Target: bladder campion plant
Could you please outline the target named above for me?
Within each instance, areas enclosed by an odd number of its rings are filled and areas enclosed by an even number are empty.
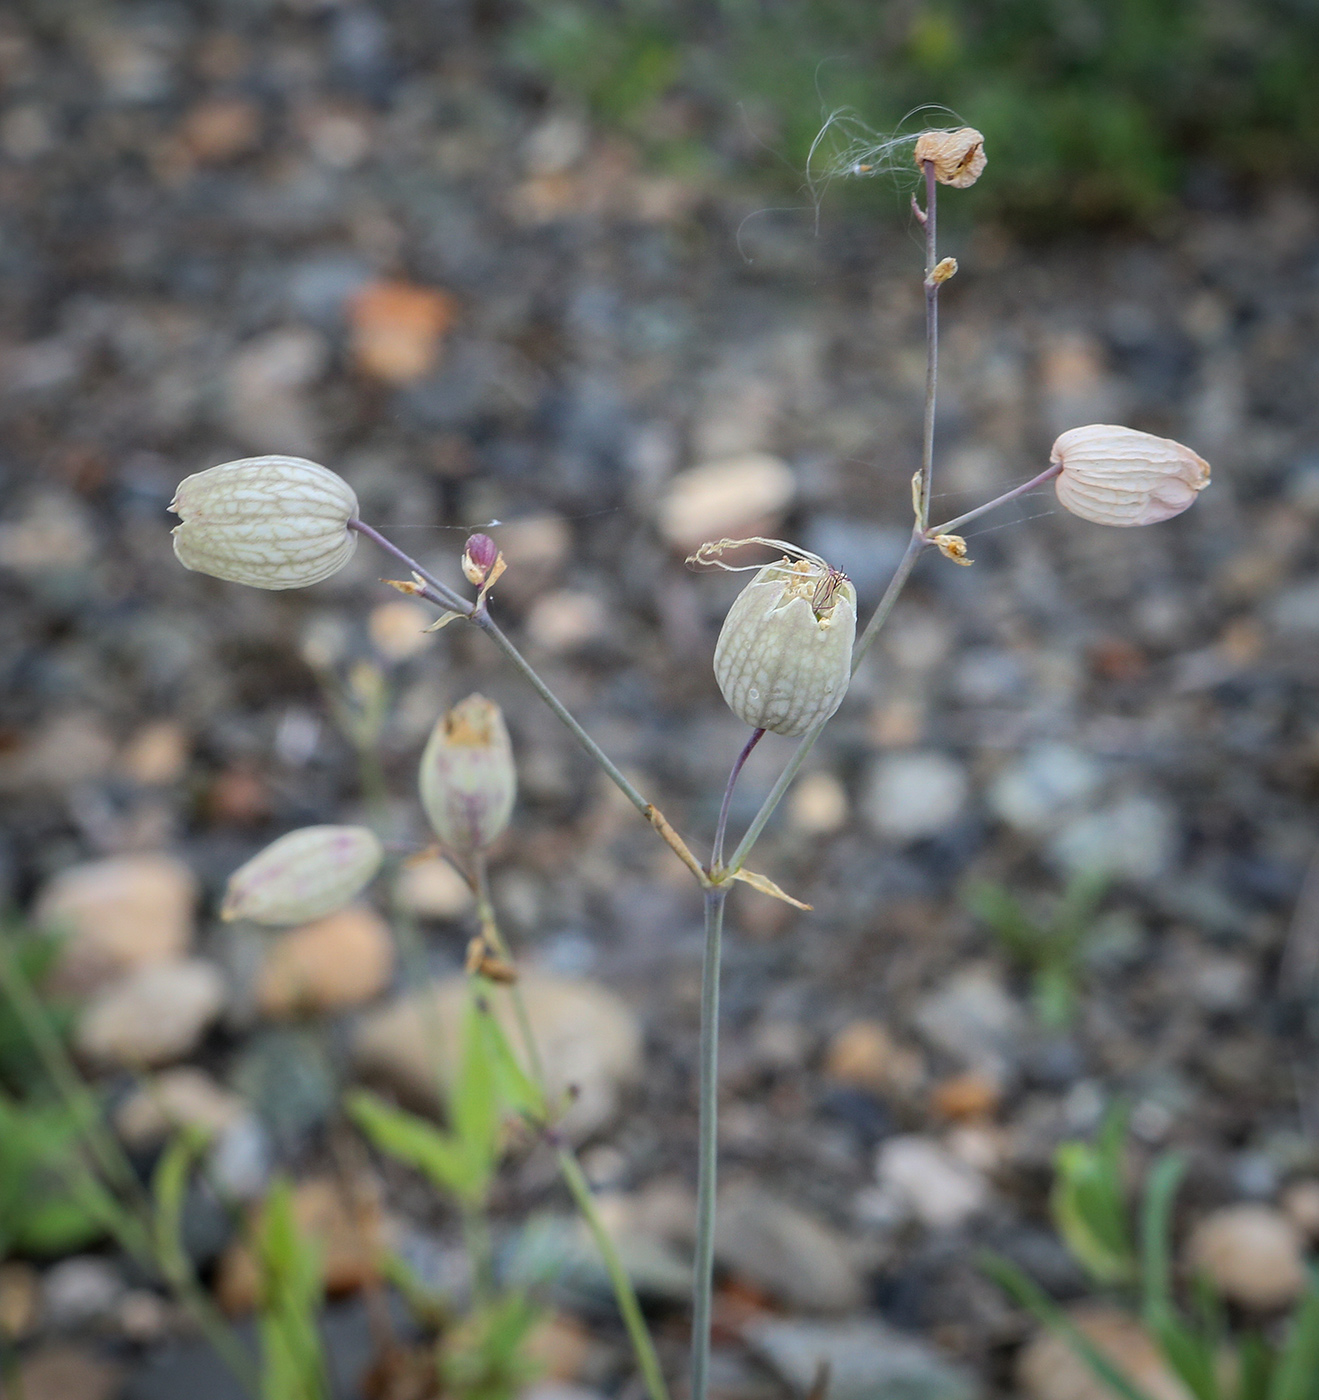
[[[405,566],[410,576],[392,585],[441,609],[436,627],[461,619],[485,633],[686,867],[705,895],[705,938],[701,1008],[697,1225],[690,1392],[693,1400],[706,1400],[708,1390],[714,1227],[720,950],[726,897],[738,880],[776,898],[789,899],[770,879],[745,868],[752,849],[845,693],[849,681],[889,616],[917,561],[931,546],[957,565],[971,564],[960,528],[993,509],[1052,481],[1063,508],[1094,523],[1123,527],[1161,522],[1187,508],[1209,480],[1209,465],[1183,445],[1118,425],[1087,425],[1062,434],[1044,471],[1009,492],[942,524],[931,524],[940,288],[958,271],[956,261],[937,254],[937,197],[940,184],[960,190],[976,182],[987,166],[982,136],[966,127],[910,137],[926,197],[912,200],[913,215],[924,232],[927,371],[921,461],[912,479],[913,527],[910,542],[875,611],[856,637],[856,595],[850,582],[826,561],[795,546],[772,540],[710,542],[691,561],[718,565],[720,552],[733,544],[761,543],[784,557],[760,567],[728,614],[713,660],[720,688],[733,711],[751,726],[750,737],[732,764],[708,861],[703,863],[655,805],[624,775],[515,647],[490,614],[491,591],[506,563],[488,536],[470,537],[461,570],[478,595],[469,599],[361,519],[352,489],[320,465],[289,457],[259,458],[213,467],[182,482],[172,508],[183,518],[175,530],[175,550],[184,566],[263,588],[292,588],[327,577],[346,563],[356,537],[365,538]],[[768,730],[801,740],[730,857],[723,853],[733,786],[751,750]],[[441,822],[423,777],[423,800],[442,840]],[[483,910],[489,910],[478,860],[476,878]],[[446,746],[433,739],[426,752],[437,759]],[[461,769],[467,757],[455,753],[444,759]],[[507,950],[496,944],[489,951],[505,961]]]

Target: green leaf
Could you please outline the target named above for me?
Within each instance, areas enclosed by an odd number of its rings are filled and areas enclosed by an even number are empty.
[[[1274,1372],[1268,1400],[1319,1400],[1319,1277],[1312,1272],[1308,1288],[1293,1314],[1286,1342]]]
[[[1040,1322],[1061,1337],[1100,1380],[1106,1384],[1123,1400],[1153,1400],[1150,1396],[1114,1362],[1097,1348],[1047,1295],[1014,1264],[1001,1256],[983,1252],[979,1257],[980,1268]]]
[[[157,1249],[163,1259],[181,1260],[186,1258],[181,1236],[182,1214],[191,1166],[206,1147],[205,1133],[186,1130],[175,1134],[160,1157],[152,1179],[152,1195],[155,1207],[153,1225]]]
[[[1257,1334],[1252,1333],[1242,1338],[1237,1350],[1238,1381],[1235,1400],[1270,1400],[1270,1390],[1274,1367],[1274,1356],[1268,1344]]]
[[[1127,1112],[1121,1104],[1109,1111],[1095,1145],[1078,1142],[1062,1143],[1055,1156],[1056,1177],[1050,1200],[1052,1217],[1072,1253],[1098,1283],[1109,1285],[1134,1282],[1137,1263],[1128,1219],[1122,1171],[1122,1157]]]
[[[346,1098],[346,1110],[363,1132],[380,1151],[422,1172],[439,1190],[455,1194],[465,1201],[480,1197],[482,1184],[471,1160],[461,1143],[435,1125],[413,1114],[389,1104],[374,1094],[359,1089]]]
[[[544,1121],[547,1111],[543,1092],[521,1065],[501,1024],[488,1008],[478,1003],[477,1012],[483,1052],[493,1068],[498,1100],[511,1111],[539,1123]]]
[[[1162,1156],[1156,1161],[1146,1181],[1141,1223],[1143,1315],[1146,1324],[1152,1328],[1164,1319],[1172,1316],[1170,1264],[1171,1217],[1173,1204],[1186,1166],[1178,1155],[1169,1153]]]
[[[472,1313],[462,1325],[444,1338],[439,1365],[446,1395],[462,1396],[464,1400],[514,1400],[535,1376],[539,1368],[525,1355],[523,1343],[541,1314],[522,1291],[510,1292]]]
[[[451,1094],[450,1119],[454,1133],[475,1171],[481,1174],[483,1188],[492,1174],[498,1158],[502,1129],[502,1114],[496,1091],[496,1075],[492,1058],[487,1051],[487,1040],[482,1028],[483,1014],[476,997],[470,995],[464,1011],[461,1041],[461,1055],[458,1072]]]
[[[267,1197],[258,1227],[256,1250],[260,1276],[259,1332],[262,1356],[262,1400],[327,1400],[330,1393],[325,1355],[317,1323],[317,1313],[324,1292],[319,1250],[300,1230],[294,1213],[292,1188],[286,1180],[276,1182]]]

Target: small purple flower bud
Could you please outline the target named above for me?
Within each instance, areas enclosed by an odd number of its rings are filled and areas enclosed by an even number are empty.
[[[491,537],[483,533],[475,533],[467,539],[462,563],[464,574],[473,585],[479,586],[484,583],[497,562],[499,554],[498,548]]]

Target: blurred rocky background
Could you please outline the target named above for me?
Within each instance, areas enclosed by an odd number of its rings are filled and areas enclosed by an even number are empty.
[[[705,538],[755,532],[795,539],[847,571],[872,607],[905,543],[924,384],[921,259],[904,168],[864,184],[806,188],[796,131],[820,126],[820,97],[718,66],[746,17],[656,11],[263,0],[135,5],[29,0],[0,19],[0,896],[27,919],[73,930],[54,971],[83,1064],[103,1083],[119,1135],[148,1161],[174,1115],[216,1134],[210,1171],[236,1199],[256,1199],[275,1168],[293,1171],[350,1301],[364,1271],[353,1241],[380,1231],[441,1282],[462,1271],[456,1219],[405,1173],[378,1165],[356,1233],[329,1181],[367,1160],[343,1141],[339,1091],[359,1076],[415,1092],[423,1047],[401,996],[413,975],[458,977],[471,922],[464,885],[442,862],[412,868],[395,896],[270,940],[217,924],[224,878],[260,846],[299,823],[369,819],[419,847],[428,838],[412,787],[420,747],[440,712],[476,688],[505,707],[519,760],[520,804],[493,871],[496,904],[583,1090],[573,1126],[651,1310],[672,1375],[682,1375],[693,1181],[701,903],[688,877],[488,645],[377,584],[397,568],[364,544],[342,574],[303,593],[263,594],[183,572],[170,553],[168,502],[184,474],[257,452],[310,455],[350,480],[368,520],[453,583],[466,530],[488,525],[510,563],[493,611],[606,749],[701,850],[744,730],[719,701],[709,657],[738,578],[691,573],[683,557]],[[1235,1302],[1267,1309],[1294,1297],[1319,1212],[1316,830],[1319,651],[1319,204],[1301,158],[1313,95],[1266,65],[1314,59],[1303,20],[1261,10],[1234,42],[1248,74],[1176,87],[1159,66],[1097,67],[1080,87],[1146,123],[1066,115],[1067,65],[1050,49],[1052,153],[1000,103],[982,44],[1026,5],[990,7],[988,30],[918,5],[883,6],[883,65],[934,52],[923,92],[987,131],[989,171],[969,197],[946,191],[943,246],[962,266],[945,293],[935,510],[950,517],[1040,471],[1058,431],[1111,420],[1184,440],[1214,464],[1214,486],[1176,522],[1125,533],[1063,516],[1045,491],[971,527],[972,569],[927,557],[753,863],[816,910],[806,916],[745,889],[733,899],[725,972],[718,1394],[728,1400],[800,1395],[829,1354],[837,1400],[1096,1397],[1029,1348],[1027,1323],[975,1266],[978,1247],[998,1248],[1066,1302],[1084,1287],[1046,1218],[1053,1150],[1126,1098],[1139,1153],[1174,1144],[1190,1155],[1183,1223]],[[166,1299],[104,1247],[57,1260],[19,1245],[0,1270],[0,1328],[22,1341],[27,1400],[230,1394]],[[636,1392],[602,1275],[565,1269],[543,1345],[556,1400]],[[1107,877],[1060,967],[1069,1008],[1038,995],[1043,959],[974,909],[988,883],[1046,927],[1070,881]],[[511,1170],[498,1206],[507,1237],[563,1249],[570,1203],[534,1152]],[[222,1210],[192,1202],[189,1245],[231,1312],[251,1307],[251,1285]],[[750,819],[791,747],[770,735],[747,764],[732,822]],[[369,1354],[361,1303],[343,1302],[329,1320],[348,1377]],[[1137,198],[1128,148],[1085,138],[1091,126],[1155,132]],[[1079,63],[1119,20],[1096,4],[1074,7]],[[364,763],[343,717],[384,715]],[[1198,127],[1146,101],[1150,88],[1207,117]],[[1277,100],[1232,107],[1256,78]]]

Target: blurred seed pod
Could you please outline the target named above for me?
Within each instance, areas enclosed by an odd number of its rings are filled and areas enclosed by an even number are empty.
[[[1186,510],[1210,481],[1210,466],[1193,451],[1178,442],[1117,425],[1089,425],[1064,432],[1054,443],[1049,460],[1062,469],[1054,482],[1058,500],[1068,511],[1094,523],[1116,526],[1141,526],[1165,520]]]
[[[357,537],[346,523],[359,515],[356,493],[335,472],[305,459],[285,456],[263,456],[222,464],[187,477],[178,487],[169,508],[183,520],[172,532],[174,552],[184,567],[228,581],[274,590],[304,587],[337,573],[353,555]]]
[[[488,847],[503,831],[509,822],[516,791],[516,775],[508,732],[499,706],[475,693],[453,708],[437,722],[423,753],[418,777],[421,800],[431,825],[443,847],[465,855]]]
[[[936,181],[955,188],[966,188],[975,183],[986,167],[987,159],[984,150],[984,137],[978,130],[966,127],[951,131],[926,131],[918,137],[914,150],[914,160],[918,168],[923,168],[925,162],[933,162]]]
[[[789,737],[797,737],[835,713],[849,685],[856,621],[856,593],[851,581],[816,556],[810,554],[796,560],[785,557],[761,569],[734,602],[723,624],[715,651],[713,670],[728,707],[749,725]]]
[[[350,903],[378,873],[384,852],[377,837],[367,828],[355,826],[317,825],[292,831],[265,848],[230,876],[220,913],[224,920],[246,919],[270,926],[293,925],[322,917]]]

